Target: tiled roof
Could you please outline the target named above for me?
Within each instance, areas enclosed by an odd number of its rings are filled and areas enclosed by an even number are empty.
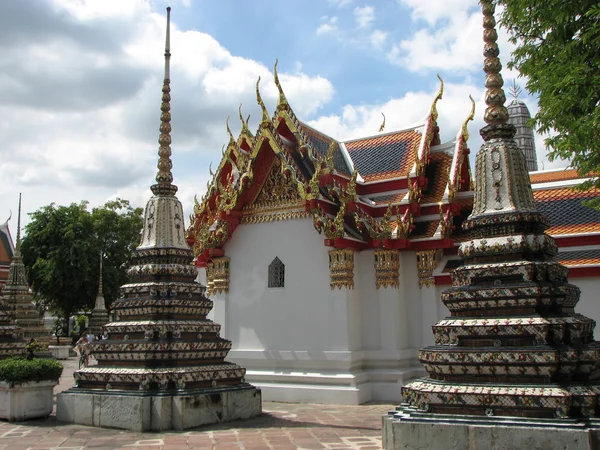
[[[407,176],[414,162],[414,148],[420,142],[421,134],[414,130],[383,134],[378,136],[345,142],[346,147],[353,162],[363,179],[367,182]]]
[[[600,193],[597,189],[592,189],[585,191],[578,191],[569,187],[563,188],[548,189],[538,190],[534,190],[533,192],[536,203],[557,200],[579,199],[594,198],[598,197]]]
[[[554,182],[558,181],[571,180],[579,178],[576,169],[565,169],[567,170],[548,171],[544,171],[537,173],[530,173],[530,180],[532,184],[539,183]]]
[[[378,196],[370,197],[370,200],[374,201],[378,205],[383,205],[381,204],[387,205],[391,203],[394,204],[399,203],[406,195],[408,191],[404,190],[401,192],[396,193]]]
[[[452,162],[452,156],[445,153],[434,153],[430,155],[430,162],[426,168],[426,175],[428,179],[428,187],[427,191],[423,192],[423,197],[420,204],[436,203],[441,201],[448,182],[448,171]]]
[[[410,239],[420,239],[432,237],[437,229],[439,225],[439,220],[434,220],[430,221],[414,222],[414,227],[409,236]]]
[[[570,251],[560,252],[555,256],[554,260],[566,265],[570,266],[577,265],[583,265],[600,264],[600,249],[595,249],[591,250],[586,250]]]
[[[338,143],[334,139],[318,131],[304,123],[300,122],[302,130],[308,139],[311,146],[321,157],[325,157],[328,151],[330,143],[334,140],[336,143],[336,149],[334,153],[334,168],[340,173],[347,175],[351,175],[351,172],[342,153]]]
[[[552,226],[581,224],[592,223],[600,223],[600,212],[594,209],[587,207],[582,204],[582,199],[578,198],[570,198],[570,199],[536,202],[537,209],[548,218]]]

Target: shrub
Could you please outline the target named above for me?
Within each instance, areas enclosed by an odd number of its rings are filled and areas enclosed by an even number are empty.
[[[11,383],[20,383],[36,381],[58,380],[62,374],[63,368],[61,363],[54,359],[46,358],[36,358],[32,360],[27,360],[23,358],[15,357],[0,360],[0,381]]]

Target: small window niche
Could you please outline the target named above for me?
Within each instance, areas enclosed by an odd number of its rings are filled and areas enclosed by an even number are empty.
[[[283,288],[285,279],[285,267],[281,260],[277,257],[270,263],[268,269],[268,288]]]

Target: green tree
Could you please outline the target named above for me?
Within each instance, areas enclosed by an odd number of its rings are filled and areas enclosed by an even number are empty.
[[[497,0],[497,4],[502,5],[500,23],[510,31],[512,41],[516,46],[508,66],[516,69],[527,78],[526,88],[539,97],[539,110],[533,119],[538,131],[543,133],[554,132],[545,142],[551,162],[558,158],[568,160],[581,176],[600,173],[600,138],[599,133],[600,109],[600,7],[597,0]],[[600,179],[595,177],[582,188],[600,187]]]
[[[107,203],[103,206],[89,211],[87,202],[65,206],[48,205],[31,214],[31,220],[25,228],[25,236],[22,242],[23,261],[28,271],[28,278],[32,289],[44,307],[68,320],[71,315],[80,310],[91,310],[94,305],[98,287],[100,256],[102,253],[104,278],[103,289],[108,308],[118,294],[118,287],[126,281],[126,271],[134,248],[139,242],[139,234],[143,224],[141,208],[132,208],[127,201],[119,199]]]

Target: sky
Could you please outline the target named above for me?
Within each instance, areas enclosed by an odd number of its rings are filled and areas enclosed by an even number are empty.
[[[255,96],[255,82],[261,76],[261,94],[271,113],[276,105],[277,93],[271,70],[277,57],[280,82],[298,118],[338,140],[376,134],[385,113],[387,131],[410,127],[427,115],[438,88],[437,73],[446,81],[443,99],[438,104],[441,141],[453,139],[470,110],[469,94],[477,101],[476,118],[469,126],[472,157],[482,144],[478,131],[483,124],[484,100],[481,13],[476,0],[120,0],[23,0],[4,2],[0,22],[0,128],[0,223],[14,213],[9,225],[15,237],[18,194],[23,192],[23,226],[30,220],[27,214],[51,203],[66,205],[86,200],[93,208],[119,196],[137,206],[145,206],[156,172],[166,16],[165,8],[171,5],[171,85],[173,173],[188,224],[195,194],[201,199],[209,179],[209,164],[216,168],[228,138],[225,123],[228,116],[235,137],[239,132],[238,105],[250,118],[250,129],[255,131],[260,115]],[[536,138],[540,168],[567,166],[565,162],[549,163],[544,157],[543,137]],[[500,56],[505,67],[511,51],[506,32],[499,29]],[[506,85],[526,83],[516,72],[502,69]],[[521,93],[532,114],[537,111],[536,99]]]

